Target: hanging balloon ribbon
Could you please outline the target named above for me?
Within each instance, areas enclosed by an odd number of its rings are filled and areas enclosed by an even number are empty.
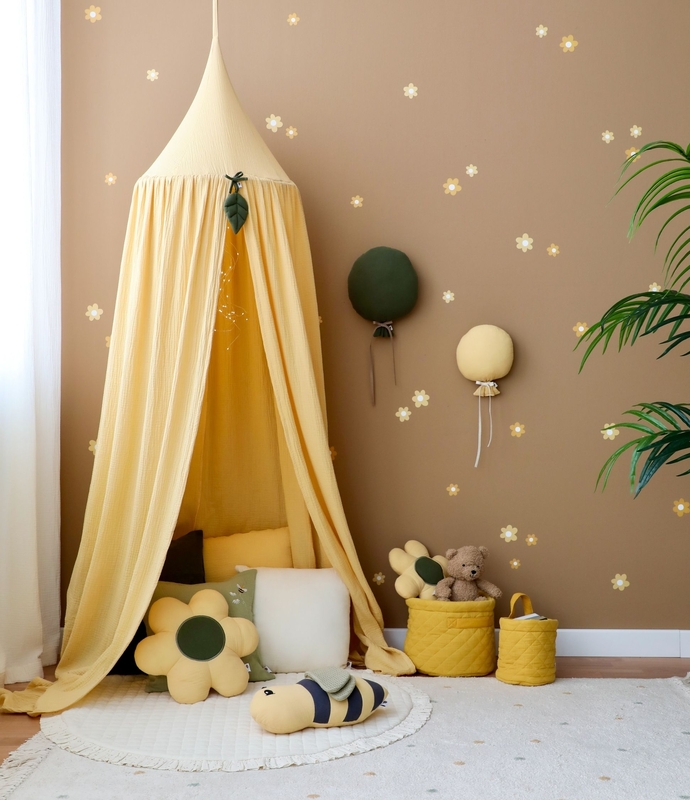
[[[376,395],[373,347],[373,338],[389,338],[391,342],[394,381],[397,385],[395,359],[393,322],[409,313],[415,306],[418,296],[418,276],[407,255],[401,251],[388,247],[381,246],[370,249],[355,261],[348,278],[348,294],[353,307],[359,315],[373,323],[374,327],[372,341],[370,345],[370,392],[372,405],[375,405]]]
[[[480,325],[470,329],[462,338],[457,346],[456,355],[458,368],[463,376],[477,385],[474,395],[478,397],[478,437],[477,452],[474,467],[478,466],[481,454],[482,438],[482,410],[481,403],[482,397],[489,397],[490,434],[487,448],[491,444],[493,433],[492,406],[492,397],[500,394],[496,381],[509,373],[513,363],[514,351],[512,339],[506,331],[493,325]]]

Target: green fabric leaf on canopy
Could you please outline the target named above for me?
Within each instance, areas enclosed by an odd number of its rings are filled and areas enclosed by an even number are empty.
[[[228,219],[235,234],[237,234],[244,224],[247,218],[249,211],[247,200],[238,192],[242,185],[241,181],[247,179],[241,171],[232,176],[226,175],[225,177],[231,181],[230,190],[224,204],[225,212]]]

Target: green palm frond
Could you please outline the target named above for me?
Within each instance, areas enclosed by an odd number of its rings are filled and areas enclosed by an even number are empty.
[[[604,353],[617,331],[618,350],[628,344],[633,345],[640,335],[645,336],[656,332],[669,325],[671,329],[667,339],[663,343],[668,345],[659,358],[690,338],[690,331],[680,331],[681,325],[686,319],[690,319],[690,295],[669,289],[659,292],[645,292],[629,296],[619,301],[606,311],[602,318],[585,332],[578,341],[576,348],[586,341],[588,342],[580,367],[580,372],[589,357],[599,344],[603,343]]]
[[[607,459],[598,476],[597,485],[602,481],[605,488],[614,465],[625,452],[632,450],[629,477],[631,490],[636,497],[652,477],[664,464],[676,464],[690,458],[690,405],[658,402],[654,403],[641,403],[624,413],[633,417],[635,421],[617,423],[614,427],[631,429],[640,432],[641,436],[626,443],[620,447]],[[638,479],[637,472],[640,459],[644,460]],[[689,469],[679,473],[679,477],[690,474]]]
[[[671,158],[659,159],[638,169],[620,185],[616,192],[615,196],[634,179],[646,171],[660,164],[679,162],[684,166],[671,168],[655,179],[637,204],[631,219],[628,236],[632,237],[636,231],[650,214],[663,206],[680,201],[690,201],[690,144],[685,150],[676,143],[664,141],[646,143],[624,163],[621,173],[621,179],[640,155],[653,150],[667,150],[675,155]],[[690,235],[681,241],[684,235],[690,232],[690,226],[686,226],[676,237],[668,249],[664,260],[665,282],[671,286],[683,289],[690,280]],[[662,234],[674,219],[690,209],[690,202],[672,212],[663,224],[656,239],[655,250],[658,246]]]

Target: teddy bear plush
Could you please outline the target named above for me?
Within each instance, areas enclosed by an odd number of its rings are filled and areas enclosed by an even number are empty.
[[[498,599],[502,594],[501,590],[493,584],[481,578],[483,571],[484,563],[488,556],[488,549],[484,547],[465,546],[459,549],[449,549],[446,554],[448,560],[446,570],[448,576],[438,582],[435,591],[436,598],[441,601],[473,601],[486,599],[480,592]]]
[[[445,575],[446,558],[440,555],[430,558],[428,549],[421,543],[415,540],[410,540],[405,544],[404,549],[396,548],[389,552],[389,562],[391,567],[399,576],[395,582],[395,590],[402,597],[406,599],[410,598],[433,599],[437,584]]]

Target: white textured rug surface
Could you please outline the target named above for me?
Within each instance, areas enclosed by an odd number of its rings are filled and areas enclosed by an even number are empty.
[[[144,678],[109,676],[82,701],[63,713],[42,717],[41,729],[46,737],[63,749],[90,759],[129,766],[184,771],[243,771],[249,769],[267,769],[322,762],[382,747],[413,733],[425,723],[431,712],[429,697],[409,685],[363,672],[368,677],[385,685],[389,693],[384,705],[360,724],[333,728],[310,728],[287,735],[277,735],[266,732],[251,718],[249,707],[254,694],[265,687],[296,683],[304,674],[279,674],[274,681],[250,684],[242,695],[227,699],[213,692],[204,702],[189,705],[177,704],[168,693],[145,693]]]
[[[128,767],[98,762],[64,751],[39,734],[0,767],[0,799],[25,800],[212,800],[230,797],[249,797],[258,800],[417,800],[431,796],[453,800],[464,796],[485,800],[690,800],[690,691],[681,680],[570,679],[535,688],[509,686],[492,679],[404,678],[404,682],[431,696],[433,711],[430,721],[414,735],[355,757],[283,769],[236,772],[179,772]],[[6,791],[11,782],[17,786],[13,793]]]

